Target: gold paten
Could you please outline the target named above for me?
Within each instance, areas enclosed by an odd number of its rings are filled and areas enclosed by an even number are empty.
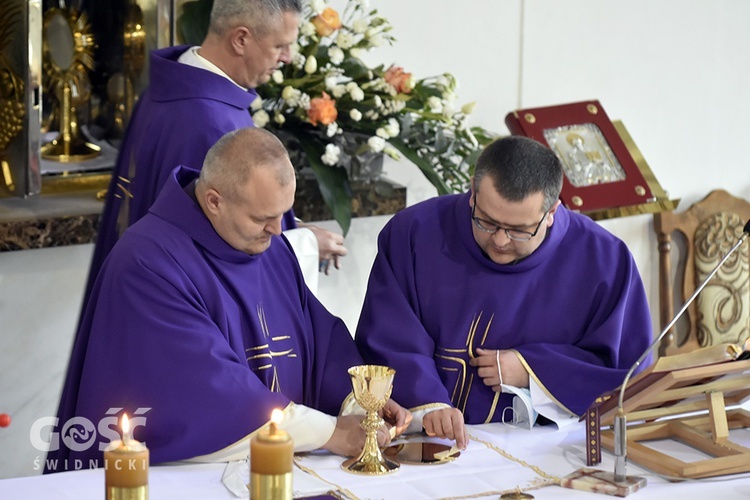
[[[87,101],[90,95],[88,73],[94,66],[93,52],[95,45],[86,14],[71,8],[62,9],[52,8],[44,14],[43,31],[43,65],[47,89],[56,96],[59,113],[59,135],[52,141],[41,146],[41,154],[43,158],[65,163],[81,161],[98,156],[101,149],[81,137],[76,114],[76,108]]]
[[[536,498],[532,495],[521,491],[519,487],[515,491],[503,494],[499,497],[503,500],[514,499],[532,499]]]
[[[350,368],[348,372],[351,378],[355,400],[367,413],[360,425],[366,432],[365,444],[359,457],[346,460],[341,467],[348,472],[365,475],[382,475],[394,472],[400,468],[400,464],[383,456],[377,442],[377,431],[385,423],[377,412],[384,407],[386,402],[390,397],[395,370],[386,366],[368,365],[361,365]]]
[[[409,441],[393,445],[386,448],[383,452],[385,456],[403,464],[416,465],[438,465],[447,463],[452,461],[460,456],[460,451],[456,451],[450,446],[445,444],[426,441]]]

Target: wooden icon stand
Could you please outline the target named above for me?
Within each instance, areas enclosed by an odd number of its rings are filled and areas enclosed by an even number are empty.
[[[623,397],[623,411],[627,418],[627,459],[660,474],[676,478],[704,478],[750,471],[750,448],[730,441],[730,430],[750,428],[750,412],[737,407],[750,397],[750,360],[737,360],[743,349],[731,343],[696,350],[686,354],[663,357],[630,381]],[[587,465],[592,466],[601,462],[601,445],[613,452],[615,443],[614,433],[611,428],[618,410],[619,388],[597,399],[585,416],[587,439]],[[647,441],[671,439],[686,444],[712,458],[689,462],[685,462],[648,446]]]

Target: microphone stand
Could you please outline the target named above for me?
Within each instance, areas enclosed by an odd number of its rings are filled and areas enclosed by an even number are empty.
[[[735,244],[697,288],[674,317],[642,354],[627,373],[620,388],[616,417],[614,418],[615,460],[614,474],[594,469],[582,468],[562,480],[561,486],[568,488],[623,497],[638,490],[646,485],[646,479],[639,476],[626,476],[627,460],[627,421],[624,410],[624,394],[630,379],[638,367],[666,335],[728,259],[745,241],[746,237],[750,234],[750,221],[743,227],[743,233]]]
[[[744,242],[750,231],[750,220],[744,226],[742,235],[735,244],[719,263],[701,283],[678,312],[637,360],[627,373],[619,392],[618,409],[614,421],[615,453],[615,462],[614,477],[616,482],[626,482],[627,452],[627,434],[626,429],[627,421],[623,407],[625,389],[633,373],[643,361],[660,342],[694,301],[700,293],[728,259]]]

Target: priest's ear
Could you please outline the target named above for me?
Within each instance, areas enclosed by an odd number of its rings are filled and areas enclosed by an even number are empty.
[[[233,52],[238,55],[244,55],[249,51],[253,50],[252,43],[254,39],[253,33],[245,26],[238,26],[231,29],[229,34],[228,41]]]
[[[222,195],[215,189],[211,187],[209,187],[203,190],[196,190],[196,197],[205,214],[210,218],[217,216],[221,213],[221,206],[224,202]]]
[[[553,225],[554,221],[554,217],[557,210],[560,206],[562,202],[559,198],[553,205],[548,212],[547,225],[547,227],[551,227]]]

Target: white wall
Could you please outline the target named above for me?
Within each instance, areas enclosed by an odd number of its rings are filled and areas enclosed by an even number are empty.
[[[369,0],[393,24],[398,45],[379,49],[369,57],[372,62],[397,63],[420,78],[450,71],[458,78],[460,102],[478,101],[473,123],[505,135],[504,115],[515,109],[599,99],[611,118],[622,120],[670,197],[681,198],[680,211],[714,188],[724,188],[738,196],[750,198],[750,175],[743,158],[750,131],[750,57],[750,3],[745,0],[526,0]],[[12,427],[0,430],[0,478],[32,474],[33,451],[28,444],[28,428],[33,419],[54,414],[57,401],[48,394],[57,392],[77,314],[91,247],[86,245],[37,251],[0,253],[0,358],[4,375],[0,381],[0,411],[15,415]],[[354,252],[344,263],[344,270],[321,280],[320,299],[354,328],[374,251],[375,233],[353,228],[347,243]],[[645,282],[657,324],[657,250],[650,216],[635,216],[601,223],[629,243]],[[408,204],[434,195],[434,190],[411,164],[387,163],[389,176],[409,187]],[[341,302],[342,289],[351,290],[354,304]],[[378,218],[368,227],[379,228],[385,220]]]

